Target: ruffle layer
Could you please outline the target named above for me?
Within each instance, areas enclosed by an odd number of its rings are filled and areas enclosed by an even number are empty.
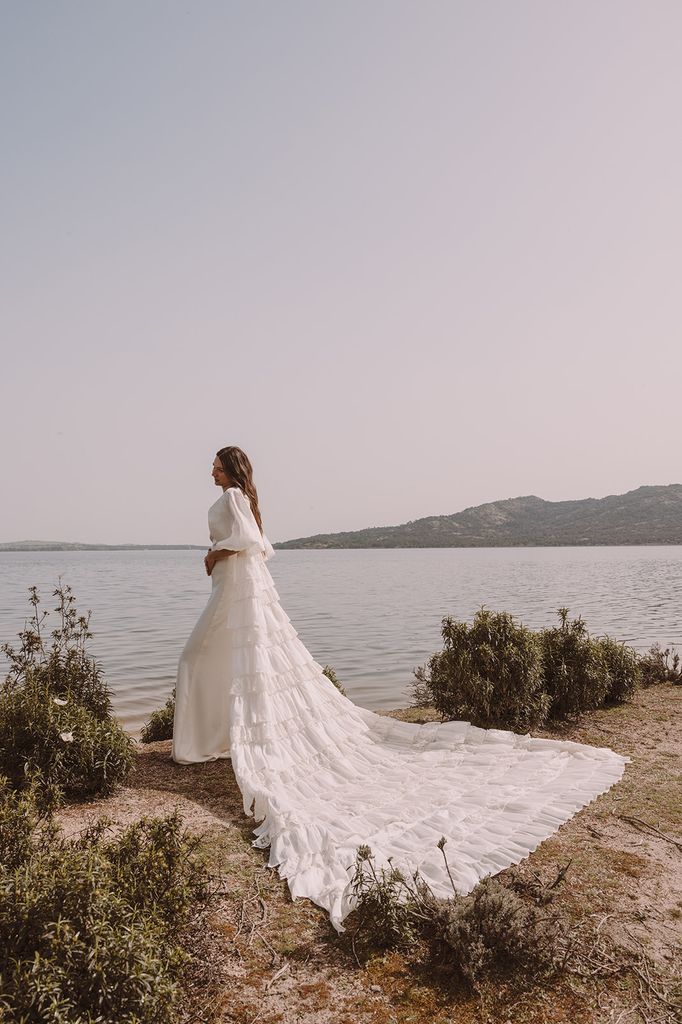
[[[363,798],[363,794],[374,780],[361,771],[350,787],[341,788],[332,764],[326,763],[332,778],[286,779],[286,804],[263,789],[255,790],[241,779],[245,810],[257,819],[264,819],[254,831],[254,847],[270,847],[269,866],[277,866],[280,876],[287,879],[293,899],[303,895],[327,910],[335,930],[343,932],[342,920],[355,908],[350,887],[358,845],[369,844],[377,868],[392,866],[411,876],[417,869],[438,896],[447,897],[453,893],[437,843],[442,835],[447,839],[445,850],[456,890],[464,896],[482,879],[522,860],[572,816],[620,779],[627,759],[619,756],[575,759],[571,754],[543,779],[542,770],[535,776],[526,763],[522,782],[504,787],[503,778],[485,778],[475,759],[482,746],[475,744],[459,767],[467,769],[468,786],[441,769],[436,777],[421,778],[418,766],[400,766],[386,757],[381,797]]]

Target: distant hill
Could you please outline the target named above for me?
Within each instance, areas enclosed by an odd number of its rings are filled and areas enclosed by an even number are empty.
[[[118,550],[186,550],[190,549],[205,550],[206,546],[183,544],[185,545],[134,545],[130,544],[114,545],[92,544],[31,540],[0,543],[0,552],[55,551]]]
[[[273,544],[278,549],[545,546],[682,544],[682,484],[644,486],[622,495],[612,495],[603,498],[553,502],[534,496],[517,497],[469,508],[451,515],[427,517],[396,526],[370,528],[342,533],[316,535]]]

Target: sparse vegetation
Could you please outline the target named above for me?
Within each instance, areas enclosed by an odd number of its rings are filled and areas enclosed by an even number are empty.
[[[682,666],[679,654],[673,646],[662,648],[660,644],[656,643],[639,659],[642,685],[650,685],[661,682],[670,682],[677,685],[682,685]]]
[[[24,1024],[85,1024],[92,1021],[115,1021],[119,1024],[149,1024],[173,1020],[180,975],[190,956],[182,944],[190,928],[198,923],[211,895],[209,876],[194,854],[200,840],[183,833],[178,813],[161,818],[144,818],[113,836],[107,818],[84,830],[74,840],[65,840],[40,795],[42,780],[35,773],[20,794],[0,776],[0,1018]]]
[[[342,695],[347,696],[347,693],[345,689],[338,679],[334,669],[330,665],[325,665],[323,669],[323,673],[334,685]]]
[[[88,616],[78,616],[70,587],[60,585],[54,590],[60,624],[47,636],[46,619],[50,613],[39,611],[40,598],[35,587],[29,590],[32,615],[19,637],[19,648],[3,643],[2,649],[10,663],[9,673],[0,690],[0,771],[16,789],[21,789],[34,772],[38,771],[44,782],[69,799],[82,799],[109,794],[126,776],[134,761],[133,742],[112,715],[110,696],[99,667],[85,649],[91,635]]]
[[[154,711],[141,731],[141,739],[144,744],[173,738],[173,732],[175,705],[175,687],[172,693],[162,708]]]
[[[474,990],[491,971],[517,969],[526,973],[555,970],[566,966],[571,949],[568,931],[557,914],[547,908],[558,884],[565,877],[566,868],[560,869],[552,885],[529,887],[509,872],[505,880],[486,877],[466,896],[459,895],[453,887],[453,895],[446,899],[437,897],[417,871],[408,880],[402,872],[392,866],[376,869],[370,847],[362,846],[357,849],[352,889],[356,899],[354,945],[367,953],[372,949],[392,948],[407,949],[421,939],[430,947],[431,955],[448,960],[456,973]],[[447,864],[444,836],[438,843]]]

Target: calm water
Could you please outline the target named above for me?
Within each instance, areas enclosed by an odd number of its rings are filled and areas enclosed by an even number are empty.
[[[468,621],[482,604],[494,610],[508,610],[534,629],[555,622],[555,610],[563,605],[582,615],[592,633],[608,633],[643,650],[655,641],[682,647],[682,546],[652,547],[279,551],[268,563],[284,607],[317,662],[333,666],[354,702],[373,710],[406,705],[414,668],[440,647],[440,620],[446,613]],[[92,609],[92,653],[99,659],[113,693],[116,712],[128,729],[136,732],[152,710],[161,705],[172,690],[179,653],[209,595],[210,581],[203,570],[202,551],[127,551],[101,552],[0,553],[0,641],[13,641],[28,615],[27,587],[38,585],[45,609],[54,606],[51,594],[59,577],[73,588],[79,612]]]

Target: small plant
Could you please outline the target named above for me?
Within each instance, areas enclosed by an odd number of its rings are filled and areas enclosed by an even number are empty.
[[[526,973],[551,970],[562,964],[566,954],[565,934],[557,917],[540,907],[497,879],[489,877],[482,880],[468,896],[437,901],[434,908],[434,927],[455,968],[472,987],[476,988],[482,977],[495,969],[508,968]]]
[[[679,654],[672,645],[664,649],[656,642],[645,655],[640,656],[639,663],[642,684],[648,686],[660,682],[671,682],[678,685],[682,685],[682,668]]]
[[[437,898],[417,870],[408,881],[403,873],[391,866],[376,870],[371,849],[365,845],[357,848],[355,869],[351,884],[357,915],[353,931],[353,949],[359,939],[366,948],[406,948],[420,939],[429,943],[432,954],[442,962],[443,951],[457,972],[471,987],[476,988],[484,977],[495,970],[508,968],[529,972],[555,970],[566,964],[571,946],[557,915],[545,907],[553,898],[556,887],[565,877],[567,867],[560,870],[552,885],[527,885],[510,873],[505,883],[495,878],[485,878],[466,896],[459,895],[453,886],[453,897]],[[437,845],[443,854],[447,871],[452,881],[444,850],[447,841],[443,836]]]
[[[442,620],[443,651],[433,655],[426,665],[415,670],[416,683],[413,689],[413,696],[419,707],[430,703],[446,718],[464,719],[482,728],[501,727],[522,731],[543,724],[550,703],[543,687],[541,646],[537,636],[505,612],[495,613],[483,608],[476,613],[471,627],[448,616]]]
[[[189,959],[185,937],[198,925],[211,897],[209,877],[194,855],[199,840],[183,833],[178,812],[164,818],[145,818],[115,836],[106,819],[87,829],[74,841],[67,840],[36,799],[40,781],[36,775],[19,795],[4,778],[0,784],[0,1018],[27,1022],[115,1021],[119,1024],[150,1024],[173,1020],[180,973]]]
[[[347,693],[345,689],[339,681],[333,668],[326,664],[323,669],[323,673],[334,685],[342,695],[347,696]]]
[[[48,613],[38,613],[40,600],[36,587],[30,588],[30,602],[34,611],[25,629],[19,634],[20,644],[18,650],[5,643],[2,648],[10,663],[10,671],[0,690],[0,771],[16,789],[21,789],[36,770],[47,785],[67,799],[83,799],[109,794],[126,776],[134,762],[134,745],[111,713],[110,695],[98,666],[86,651],[86,641],[91,636],[88,617],[78,616],[70,588],[59,585],[53,593],[58,599],[59,626],[50,634],[52,642],[48,647],[45,624]]]
[[[425,890],[419,886],[419,875],[414,875],[410,886],[403,873],[391,866],[389,858],[389,868],[383,867],[377,872],[370,846],[362,845],[357,848],[351,888],[352,897],[358,910],[358,932],[367,946],[374,948],[404,948],[413,944],[417,939],[421,925],[428,921],[428,916],[419,905]]]
[[[154,711],[141,731],[141,739],[143,743],[148,743],[172,739],[173,735],[175,708],[175,697],[176,693],[175,688],[163,707]]]
[[[40,598],[36,586],[29,587],[29,602],[33,610],[24,630],[19,633],[20,647],[16,649],[5,642],[0,648],[9,661],[10,667],[6,682],[7,687],[20,686],[28,676],[46,685],[55,697],[74,701],[84,707],[98,720],[103,721],[111,717],[112,709],[109,690],[103,680],[101,669],[86,649],[87,642],[93,635],[89,627],[91,613],[79,616],[71,588],[60,582],[52,594],[59,600],[55,609],[60,623],[49,635],[52,642],[48,647],[47,625],[48,611],[39,612]]]
[[[6,777],[0,776],[0,871],[13,871],[20,868],[35,852],[45,852],[54,846],[60,831],[52,818],[52,810],[61,800],[61,794],[44,781],[40,774],[34,771],[27,776],[25,788],[20,792],[14,791]]]

